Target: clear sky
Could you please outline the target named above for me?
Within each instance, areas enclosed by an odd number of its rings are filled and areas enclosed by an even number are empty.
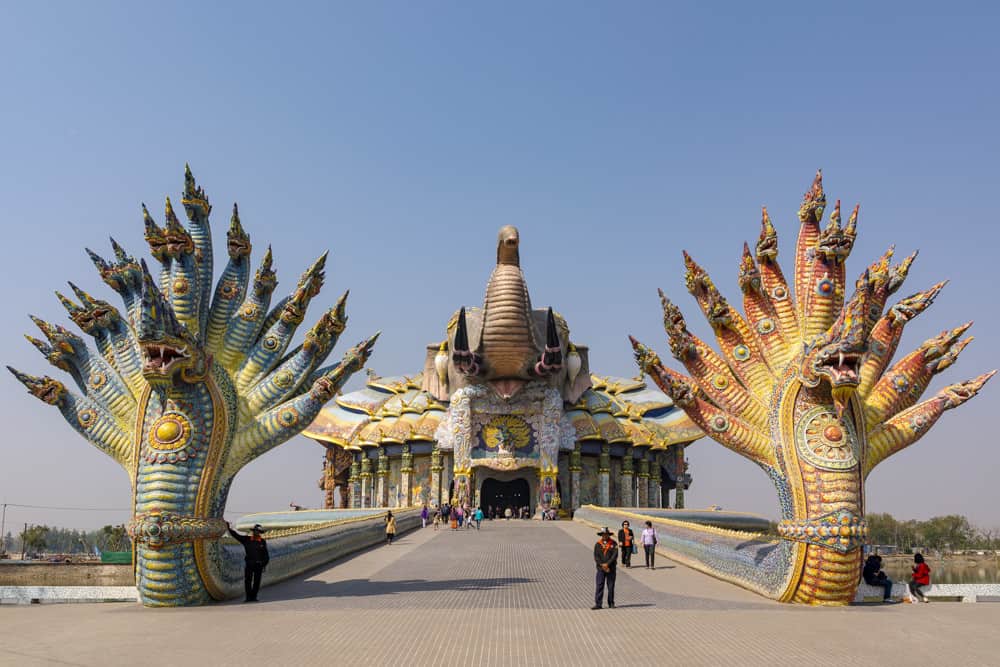
[[[488,7],[466,3],[22,3],[7,3],[0,25],[0,214],[3,236],[2,360],[27,372],[57,374],[21,336],[34,329],[26,313],[65,323],[65,314],[51,293],[71,280],[114,302],[81,248],[106,252],[109,233],[135,254],[145,254],[139,205],[144,200],[161,220],[163,196],[179,194],[187,161],[215,204],[215,234],[222,237],[234,199],[258,252],[272,243],[282,294],[321,249],[331,249],[326,290],[313,307],[330,306],[342,289],[351,288],[348,343],[383,328],[372,365],[379,374],[417,373],[427,343],[441,339],[447,318],[460,304],[479,305],[493,263],[497,228],[514,223],[522,232],[522,262],[535,306],[552,305],[567,317],[575,340],[590,345],[592,369],[601,374],[635,375],[626,333],[668,352],[655,288],[662,287],[684,308],[696,333],[708,334],[683,286],[681,248],[691,251],[732,299],[742,241],[757,238],[760,204],[767,204],[781,236],[782,257],[791,262],[798,204],[817,167],[823,168],[829,198],[862,203],[859,238],[847,269],[853,277],[893,242],[900,253],[922,250],[903,294],[952,279],[933,308],[909,326],[900,355],[944,328],[975,318],[977,340],[930,390],[999,366],[1000,320],[997,309],[1000,56],[995,5],[893,3],[510,3]],[[11,503],[121,509],[116,512],[8,511],[8,526],[26,521],[85,527],[126,519],[130,495],[125,474],[7,375],[0,382],[0,497]],[[1000,527],[998,500],[1000,385],[994,384],[961,410],[949,413],[923,441],[879,467],[868,480],[868,510],[918,518],[962,512],[984,527]],[[300,436],[257,461],[238,475],[229,502],[231,513],[320,504],[321,447]],[[688,449],[694,481],[687,503],[777,514],[776,495],[760,469],[706,439]]]

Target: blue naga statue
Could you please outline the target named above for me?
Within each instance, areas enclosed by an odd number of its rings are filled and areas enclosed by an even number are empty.
[[[225,532],[224,507],[233,478],[246,464],[302,431],[370,355],[377,334],[349,350],[338,364],[322,366],[346,325],[346,294],[307,332],[303,343],[289,352],[291,340],[324,280],[325,253],[303,274],[291,295],[271,305],[276,282],[269,248],[251,283],[250,242],[234,206],[227,237],[228,263],[213,291],[213,253],[207,196],[187,168],[182,202],[190,225],[181,225],[167,198],[164,227],[158,226],[143,206],[146,239],[160,267],[158,279],[112,239],[115,260],[110,262],[87,250],[104,281],[124,299],[124,313],[70,283],[79,303],[56,293],[73,321],[96,341],[97,355],[79,337],[62,327],[33,318],[48,342],[27,337],[53,365],[69,373],[83,394],[75,394],[54,378],[30,376],[8,367],[34,396],[57,407],[73,428],[124,467],[132,482],[132,520],[128,529],[135,543],[135,571],[139,597],[147,606],[182,606],[235,597],[242,589],[242,549],[218,539]],[[299,569],[318,563],[312,555],[337,536],[319,531],[277,549],[270,568],[287,577],[292,571],[281,560],[298,559]]]

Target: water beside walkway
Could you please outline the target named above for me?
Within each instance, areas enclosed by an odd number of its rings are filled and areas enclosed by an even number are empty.
[[[381,546],[294,580],[262,589],[260,604],[229,603],[198,608],[148,610],[131,603],[0,606],[0,665],[141,663],[145,665],[207,664],[440,665],[607,665],[612,663],[707,665],[927,665],[997,665],[995,632],[1000,622],[1000,604],[945,603],[817,609],[778,604],[662,559],[658,570],[618,570],[618,609],[591,611],[594,570],[591,548],[596,540],[594,528],[571,522],[484,522],[481,532],[424,529],[401,536],[393,546]]]

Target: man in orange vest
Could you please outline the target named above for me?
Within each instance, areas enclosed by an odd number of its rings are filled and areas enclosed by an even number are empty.
[[[594,547],[594,558],[597,569],[596,577],[595,603],[592,609],[597,610],[602,608],[605,586],[607,586],[607,598],[608,608],[614,609],[615,605],[614,595],[618,552],[617,544],[612,538],[612,532],[606,527],[598,534],[601,538]]]

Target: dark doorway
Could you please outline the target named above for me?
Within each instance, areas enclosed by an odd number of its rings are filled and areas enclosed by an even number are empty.
[[[504,482],[499,481],[494,478],[488,478],[483,482],[480,493],[480,506],[485,510],[491,506],[495,508],[500,515],[508,506],[512,509],[514,516],[518,516],[519,508],[530,506],[530,489],[527,481],[522,478]]]

